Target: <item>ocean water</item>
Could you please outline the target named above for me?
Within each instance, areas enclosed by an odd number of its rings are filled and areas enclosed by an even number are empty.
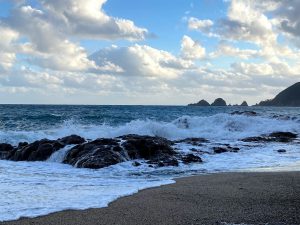
[[[69,146],[56,152],[46,162],[22,162],[0,161],[0,221],[14,220],[23,217],[33,217],[67,209],[82,209],[104,207],[119,197],[132,194],[142,189],[172,183],[174,178],[191,175],[229,171],[261,171],[300,170],[300,139],[292,143],[242,143],[241,138],[266,134],[276,131],[288,131],[296,133],[300,136],[300,108],[242,107],[196,107],[174,106],[91,106],[19,105],[0,105],[0,143],[9,143],[15,145],[22,141],[30,142],[44,138],[55,139],[72,134],[76,134],[88,139],[94,139],[102,137],[115,137],[127,134],[135,134],[159,136],[174,140],[192,137],[200,137],[207,138],[210,142],[196,148],[211,153],[213,147],[229,144],[240,149],[239,153],[207,154],[199,155],[205,162],[175,167],[151,168],[144,164],[139,167],[134,167],[130,161],[98,170],[80,169],[61,163],[66,153],[73,146]],[[182,152],[188,153],[195,147],[181,142],[175,147]],[[232,111],[244,111],[249,110],[257,112],[259,116],[231,115]],[[285,149],[286,153],[277,153],[278,149]]]

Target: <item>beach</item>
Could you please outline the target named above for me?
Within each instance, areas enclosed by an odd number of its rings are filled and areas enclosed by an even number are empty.
[[[48,215],[35,218],[24,218],[14,221],[0,223],[2,225],[30,225],[34,224],[45,225],[93,225],[104,224],[108,225],[113,224],[123,225],[136,224],[144,225],[157,224],[221,224],[285,224],[292,225],[300,224],[300,172],[244,172],[240,173],[222,173],[201,175],[177,179],[175,184],[167,185],[159,187],[143,190],[131,196],[123,197],[111,203],[105,208],[82,210],[68,210]]]

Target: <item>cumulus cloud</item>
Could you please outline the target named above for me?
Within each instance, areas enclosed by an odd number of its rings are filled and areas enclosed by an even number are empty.
[[[16,58],[15,49],[15,42],[18,38],[19,34],[15,31],[9,28],[10,27],[2,26],[0,23],[0,32],[1,36],[0,41],[0,73],[1,71],[3,72],[8,70],[12,67],[14,63]]]
[[[119,67],[109,62],[104,63],[98,67],[93,61],[89,60],[86,50],[80,46],[78,42],[70,40],[76,38],[80,39],[85,38],[91,38],[99,40],[114,40],[118,39],[137,40],[141,40],[145,38],[148,33],[147,29],[136,27],[132,21],[124,19],[116,18],[106,15],[102,9],[103,5],[106,1],[102,0],[72,0],[60,1],[54,0],[46,1],[40,0],[40,8],[34,8],[25,1],[17,3],[9,16],[2,21],[5,25],[13,30],[18,31],[19,37],[27,41],[17,48],[14,53],[1,53],[2,65],[6,68],[11,67],[11,63],[14,59],[15,53],[26,55],[26,59],[29,63],[34,64],[42,68],[46,68],[54,70],[71,71],[102,71],[113,70],[120,71]],[[8,40],[4,35],[3,43]]]
[[[193,60],[197,59],[201,59],[205,57],[205,52],[206,54],[205,48],[203,47],[197,42],[192,39],[188,36],[184,35],[181,42],[181,54],[184,59]]]
[[[42,0],[41,2],[49,15],[57,20],[57,25],[61,26],[65,30],[63,31],[77,36],[85,38],[101,39],[112,40],[117,39],[140,40],[144,39],[148,34],[148,29],[137,27],[133,21],[125,19],[115,18],[107,15],[103,10],[103,6],[106,2],[106,0],[63,0],[65,1],[57,0]]]
[[[172,78],[176,77],[184,72],[185,70],[193,68],[193,62],[189,60],[182,59],[179,57],[177,57],[166,51],[156,49],[146,45],[140,45],[136,44],[128,47],[121,47],[113,46],[106,48],[100,50],[92,55],[91,55],[90,59],[96,62],[97,65],[101,65],[103,61],[107,60],[121,67],[123,71],[121,74],[128,76],[138,76],[164,78]]]
[[[204,20],[200,20],[200,19],[194,17],[190,17],[188,20],[188,28],[191,30],[195,30],[200,31],[206,33],[210,33],[210,30],[214,23],[210,20],[208,19]]]

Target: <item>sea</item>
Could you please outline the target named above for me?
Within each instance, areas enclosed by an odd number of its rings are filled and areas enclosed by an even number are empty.
[[[300,136],[300,108],[260,107],[197,107],[175,106],[100,106],[78,105],[0,105],[0,143],[9,143],[16,146],[19,142],[31,142],[44,138],[55,139],[74,134],[79,135],[89,140],[104,137],[116,137],[127,134],[158,136],[173,140],[195,137],[207,138],[209,142],[197,147],[203,151],[200,156],[204,162],[187,165],[181,164],[177,167],[166,167],[156,168],[150,167],[146,164],[136,167],[129,161],[101,169],[88,169],[76,168],[62,163],[65,155],[72,146],[68,146],[54,153],[46,162],[17,162],[0,160],[0,221],[6,221],[18,219],[22,217],[34,217],[68,209],[82,209],[106,207],[111,202],[123,196],[130,195],[146,188],[175,183],[174,178],[203,174],[237,171],[300,171],[300,139],[287,143],[274,142],[266,143],[241,142],[242,138],[267,134],[278,131],[286,131],[295,133]],[[212,154],[212,147],[227,144],[241,149],[238,153],[229,152],[218,154]],[[184,143],[178,143],[176,149],[183,153],[189,153],[194,146]],[[258,116],[236,115],[231,115],[235,111],[255,111]],[[287,151],[283,153],[279,153],[280,148]]]

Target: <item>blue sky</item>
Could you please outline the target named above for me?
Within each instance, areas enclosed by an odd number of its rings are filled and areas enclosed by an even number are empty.
[[[178,0],[147,0],[143,1],[127,0],[0,0],[0,31],[2,35],[0,42],[0,103],[75,104],[172,104],[179,105],[198,101],[203,98],[212,101],[218,97],[223,97],[228,103],[237,104],[246,99],[251,105],[263,99],[270,98],[287,86],[300,80],[300,30],[299,2],[295,0],[284,2],[276,0],[194,0],[190,1]]]

